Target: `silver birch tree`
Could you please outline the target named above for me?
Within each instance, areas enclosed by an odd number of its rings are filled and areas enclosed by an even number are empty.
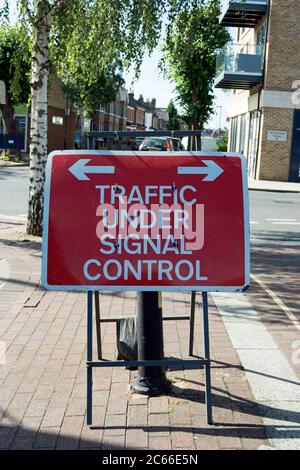
[[[49,39],[50,31],[54,17],[62,11],[71,0],[58,0],[54,1],[42,0],[34,0],[30,2],[26,0],[21,0],[20,5],[31,29],[32,41],[31,70],[31,110],[30,133],[30,163],[29,194],[28,213],[27,232],[32,235],[42,235],[43,201],[45,174],[45,169],[47,157],[48,101],[49,54]]]
[[[27,233],[42,236],[43,198],[47,152],[47,136],[48,80],[50,67],[49,56],[49,47],[54,36],[53,44],[60,49],[62,58],[70,49],[68,39],[77,28],[85,25],[85,31],[89,31],[84,45],[78,28],[79,52],[85,55],[85,69],[74,67],[76,74],[81,73],[81,81],[86,81],[89,87],[98,81],[99,61],[103,64],[103,69],[121,56],[125,68],[134,64],[138,73],[145,51],[151,52],[157,44],[161,35],[163,19],[166,19],[166,31],[170,31],[170,26],[178,12],[192,7],[196,4],[202,5],[205,0],[48,0],[16,0],[24,26],[30,32],[32,49],[31,64],[31,117],[30,140],[30,180]],[[1,0],[5,7],[0,10],[0,21],[3,13],[7,20],[10,0]],[[74,56],[74,61],[79,61],[81,56]],[[93,60],[97,54],[97,60]]]

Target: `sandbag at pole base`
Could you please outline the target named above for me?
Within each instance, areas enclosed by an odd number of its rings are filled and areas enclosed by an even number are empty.
[[[137,378],[134,381],[131,386],[133,392],[141,394],[151,396],[158,396],[167,393],[171,390],[172,385],[170,381],[166,377],[164,374],[160,377],[143,377],[139,374]]]

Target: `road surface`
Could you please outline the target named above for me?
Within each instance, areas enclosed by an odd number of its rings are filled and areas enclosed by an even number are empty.
[[[12,222],[16,217],[22,220],[25,218],[27,210],[29,177],[29,171],[28,167],[0,167],[0,220],[11,218]]]
[[[277,244],[282,245],[300,245],[300,193],[286,193],[250,191],[250,218],[252,243],[257,244],[263,242],[269,245]]]
[[[258,243],[263,241],[269,244],[278,243],[282,244],[300,243],[300,194],[262,192],[253,190],[250,194],[250,205],[251,233],[253,243]],[[29,172],[28,167],[0,167],[0,219],[4,217],[19,217],[24,218],[27,211]]]

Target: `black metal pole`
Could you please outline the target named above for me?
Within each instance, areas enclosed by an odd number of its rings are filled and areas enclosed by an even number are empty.
[[[196,294],[196,293],[194,290],[191,294],[191,299],[190,318],[190,326],[189,345],[189,355],[191,356],[193,355],[194,343],[194,334],[195,314]]]
[[[207,291],[202,293],[203,313],[203,326],[204,344],[204,348],[205,360],[208,361],[205,366],[205,394],[206,406],[207,424],[213,424],[212,413],[212,408],[211,385],[211,375],[210,352],[209,329],[208,304],[208,295]]]
[[[87,295],[87,425],[92,425],[92,409],[93,387],[93,369],[91,364],[90,364],[93,360],[93,292],[89,291]]]
[[[138,360],[158,360],[163,359],[164,355],[163,338],[163,321],[162,316],[161,293],[155,292],[138,292],[137,297],[137,321],[138,343]],[[157,367],[139,367],[138,376],[132,384],[132,388],[135,392],[150,395],[159,395],[168,391],[171,387],[171,382],[166,378],[165,367],[159,366]]]
[[[197,135],[196,138],[196,143],[197,151],[201,151],[202,149],[202,137],[201,135]]]

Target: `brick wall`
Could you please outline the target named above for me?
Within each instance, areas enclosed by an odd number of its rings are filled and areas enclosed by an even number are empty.
[[[291,147],[292,143],[293,123],[293,117],[294,113],[293,109],[265,108],[263,110],[262,125],[262,135],[260,149],[260,156],[258,162],[258,178],[263,180],[288,181],[289,174]],[[288,137],[286,142],[278,142],[268,141],[267,134],[269,130],[274,130],[287,131]]]
[[[74,138],[76,130],[77,120],[77,112],[71,112],[69,116],[66,116],[65,111],[67,107],[71,108],[71,103],[63,93],[62,84],[60,79],[54,75],[51,75],[49,82],[48,113],[48,152],[55,150],[60,150],[65,148],[65,137],[66,139],[66,149],[74,149]],[[53,117],[60,117],[63,121],[62,125],[53,123]]]
[[[135,113],[135,111],[133,107],[128,106],[127,109],[127,119],[129,123],[134,123]]]
[[[145,118],[145,111],[142,110],[138,108],[136,110],[136,124],[142,126],[144,126]]]
[[[155,115],[153,115],[153,120],[152,124],[154,129],[159,129],[159,117]]]
[[[300,30],[300,4],[299,0],[271,0],[271,9],[269,31],[269,46],[267,50],[267,57],[265,86],[267,89],[274,90],[288,91],[292,89],[292,84],[294,80],[300,79],[300,50],[299,46]]]
[[[54,150],[63,150],[65,147],[65,135],[66,137],[66,149],[74,149],[74,138],[76,130],[77,120],[77,113],[72,112],[69,116],[65,116],[65,111],[61,109],[48,106],[48,151],[49,153]],[[63,119],[62,125],[53,123],[53,117],[59,117]]]
[[[64,110],[67,106],[67,100],[63,93],[61,80],[57,77],[52,75],[49,80],[49,87],[48,106],[61,109]]]

